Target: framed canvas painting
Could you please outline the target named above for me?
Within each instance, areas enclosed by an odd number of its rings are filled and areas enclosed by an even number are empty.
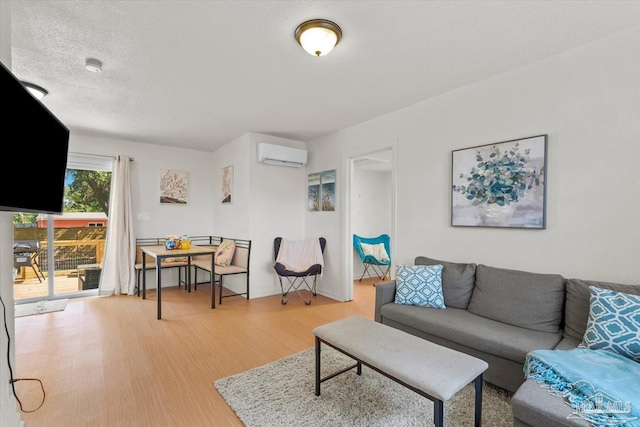
[[[320,173],[312,173],[308,175],[308,197],[307,204],[309,212],[315,212],[320,210]]]
[[[335,211],[335,194],[336,174],[336,170],[331,170],[323,171],[321,175],[321,211]]]
[[[233,165],[231,165],[226,167],[222,168],[221,175],[221,203],[232,203],[233,177]]]
[[[160,169],[160,204],[173,204],[186,205],[188,200],[188,172],[165,169]]]
[[[451,226],[546,229],[546,184],[547,134],[452,151],[452,193]]]

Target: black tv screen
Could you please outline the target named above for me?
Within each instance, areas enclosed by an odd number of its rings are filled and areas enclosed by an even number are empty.
[[[5,156],[2,165],[2,171],[5,178],[5,186],[0,192],[0,211],[51,213],[63,213],[64,184],[68,151],[69,129],[53,115],[48,108],[32,95],[10,70],[0,62],[0,102],[3,107],[3,121],[5,149],[12,147],[14,156]]]

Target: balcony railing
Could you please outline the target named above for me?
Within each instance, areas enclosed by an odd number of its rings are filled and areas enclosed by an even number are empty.
[[[98,227],[75,227],[71,228],[55,228],[54,233],[55,238],[53,244],[55,268],[50,269],[49,260],[49,252],[52,248],[47,245],[46,229],[40,228],[14,228],[14,241],[29,240],[40,240],[40,250],[36,257],[36,261],[41,272],[47,276],[51,269],[57,275],[67,275],[76,271],[78,265],[89,264],[99,264],[103,261],[106,239],[106,228]],[[31,267],[19,267],[15,278],[25,280],[37,277]]]
[[[85,239],[80,241],[54,241],[54,251],[55,271],[61,270],[65,271],[77,269],[77,265],[101,263],[104,253],[105,240],[100,240],[88,242]],[[49,272],[49,265],[48,260],[49,248],[40,243],[44,246],[38,256],[38,263],[42,272]]]

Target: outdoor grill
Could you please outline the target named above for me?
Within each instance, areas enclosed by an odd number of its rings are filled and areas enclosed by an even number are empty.
[[[22,267],[31,267],[36,275],[36,276],[41,283],[43,279],[45,279],[44,275],[40,270],[37,260],[39,254],[41,250],[40,241],[36,240],[15,241],[13,246],[14,254],[14,268],[19,269]]]

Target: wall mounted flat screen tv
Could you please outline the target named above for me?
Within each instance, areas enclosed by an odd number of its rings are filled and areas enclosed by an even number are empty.
[[[4,184],[0,194],[0,211],[51,213],[63,213],[64,184],[68,151],[69,129],[53,115],[47,107],[33,96],[8,68],[0,62],[0,102],[3,112],[3,122],[10,126],[11,132],[5,127],[3,150],[13,149],[14,156],[4,156],[0,169],[4,178]]]

